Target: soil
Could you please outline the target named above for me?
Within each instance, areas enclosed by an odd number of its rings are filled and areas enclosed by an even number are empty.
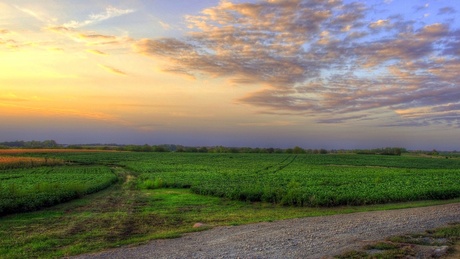
[[[329,258],[347,251],[361,248],[367,244],[384,239],[390,236],[421,232],[456,222],[460,222],[460,203],[418,208],[384,211],[367,212],[329,216],[304,218],[237,226],[217,227],[206,231],[187,234],[180,238],[175,239],[155,240],[144,245],[133,247],[123,247],[92,254],[81,255],[74,258]]]

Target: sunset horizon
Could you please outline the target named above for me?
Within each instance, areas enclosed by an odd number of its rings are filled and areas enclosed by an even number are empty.
[[[13,3],[0,0],[0,57],[0,142],[23,140],[54,140],[61,144],[109,144],[211,146],[277,148],[290,148],[297,146],[307,149],[366,149],[390,147],[402,147],[411,150],[460,150],[460,22],[457,17],[460,3],[442,0],[393,1],[389,0],[356,1],[340,0],[270,0],[111,1],[37,1],[21,0]]]

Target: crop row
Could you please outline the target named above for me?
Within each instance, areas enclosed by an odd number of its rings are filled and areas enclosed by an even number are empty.
[[[140,152],[90,152],[72,153],[65,153],[43,154],[39,153],[31,154],[27,154],[27,156],[45,157],[46,156],[57,158],[67,161],[88,164],[94,163],[123,164],[132,164],[139,163],[136,168],[148,170],[152,168],[142,166],[152,163],[158,162],[158,166],[168,166],[197,165],[204,163],[208,167],[216,168],[229,166],[233,168],[236,164],[241,162],[246,166],[255,166],[259,163],[262,163],[261,168],[267,165],[272,165],[295,155],[283,154],[218,154],[210,153],[206,154],[186,153],[154,153],[148,152],[144,153]],[[460,169],[460,159],[447,159],[443,157],[435,158],[405,155],[401,156],[365,155],[347,154],[329,154],[325,155],[317,154],[298,154],[296,160],[301,160],[305,163],[311,165],[373,166],[415,169]]]
[[[30,169],[18,169],[4,170],[0,171],[0,215],[4,215],[12,213],[35,210],[67,201],[81,196],[85,194],[96,192],[109,186],[118,179],[109,168],[100,166],[82,166],[76,167],[62,166],[60,167],[41,167]]]
[[[245,154],[223,155],[200,154],[162,155],[140,161],[124,162],[125,165],[139,173],[139,184],[140,188],[186,187],[199,194],[216,196],[239,200],[269,202],[288,205],[305,206],[323,206],[358,205],[430,199],[446,199],[460,197],[460,169],[452,169],[458,161],[453,160],[412,157],[392,157],[388,159],[375,156],[359,155],[330,155],[324,156],[316,155],[296,155]]]

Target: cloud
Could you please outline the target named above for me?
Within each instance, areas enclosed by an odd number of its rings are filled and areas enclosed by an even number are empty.
[[[87,19],[83,21],[79,21],[73,20],[62,25],[63,27],[70,28],[78,28],[86,26],[106,20],[116,17],[128,14],[135,12],[135,10],[131,9],[119,9],[115,7],[109,7],[105,8],[105,11],[98,14],[93,14],[89,15]]]
[[[264,1],[238,4],[223,0],[216,6],[203,10],[199,15],[187,16],[189,34],[183,38],[140,39],[134,44],[136,52],[166,60],[168,65],[164,70],[173,73],[189,75],[197,78],[205,76],[226,78],[231,84],[260,85],[260,89],[239,98],[237,102],[262,108],[267,113],[291,114],[313,116],[318,114],[329,115],[331,119],[318,121],[324,123],[340,123],[349,120],[368,120],[369,113],[424,107],[444,107],[460,98],[459,79],[458,72],[460,68],[460,31],[445,23],[426,24],[406,19],[401,15],[376,18],[372,14],[379,13],[370,6],[360,3],[345,4],[341,1],[294,0],[290,1]],[[429,116],[420,116],[413,119],[419,122],[444,123],[448,120],[437,120]]]
[[[89,45],[93,46],[100,45],[110,45],[123,44],[131,41],[131,39],[126,37],[119,37],[111,35],[107,35],[90,32],[83,32],[77,29],[65,27],[66,26],[50,26],[45,29],[55,33],[61,34],[71,39],[76,42],[80,42]]]
[[[100,64],[99,65],[99,66],[107,71],[108,71],[115,74],[120,75],[126,76],[127,74],[124,72],[118,69],[108,66]]]
[[[92,53],[98,55],[108,55],[106,53],[98,50],[91,49],[86,51],[90,52],[88,53]]]
[[[171,25],[161,21],[159,21],[159,23],[163,29],[168,30],[170,30],[172,26]]]
[[[276,121],[260,122],[256,122],[240,123],[237,125],[253,127],[255,126],[258,127],[273,127],[282,126],[280,127],[287,126],[292,126],[299,125],[298,123],[293,121],[279,120],[274,120]]]
[[[13,7],[22,12],[34,18],[39,21],[47,24],[51,24],[55,22],[58,19],[49,17],[48,15],[38,11],[26,8],[21,7],[16,5],[13,5]]]
[[[369,117],[366,115],[356,115],[354,116],[342,117],[334,118],[330,118],[317,120],[318,123],[333,124],[337,124],[346,122],[350,120],[358,120]]]
[[[440,8],[438,12],[438,15],[451,14],[455,14],[456,12],[456,10],[454,8],[450,7],[442,7],[444,8]]]
[[[413,8],[416,10],[414,11],[421,11],[426,9],[429,8],[429,4],[427,3],[423,5],[414,6]]]
[[[79,33],[78,36],[79,38],[84,39],[88,39],[98,41],[112,41],[116,39],[116,37],[115,36],[107,35],[93,34],[89,34]]]
[[[387,20],[379,20],[375,22],[373,22],[368,26],[373,29],[374,29],[382,27],[387,27],[389,25],[389,21]]]

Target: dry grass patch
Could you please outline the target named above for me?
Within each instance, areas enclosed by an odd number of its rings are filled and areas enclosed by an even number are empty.
[[[60,165],[64,164],[64,161],[60,159],[51,158],[29,157],[20,157],[4,156],[0,156],[0,169],[26,168],[28,168],[38,166],[43,166]]]
[[[28,153],[66,153],[85,152],[118,152],[120,151],[110,150],[89,149],[0,149],[0,155],[12,155]]]

